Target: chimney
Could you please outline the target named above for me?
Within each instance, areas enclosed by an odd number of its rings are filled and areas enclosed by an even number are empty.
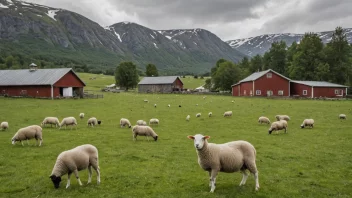
[[[32,72],[37,70],[37,65],[33,63],[32,62],[29,66],[29,71]]]

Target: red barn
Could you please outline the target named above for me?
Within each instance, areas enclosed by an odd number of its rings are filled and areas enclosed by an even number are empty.
[[[270,69],[269,70],[254,73],[232,86],[232,95],[235,96],[290,96],[290,79]]]
[[[323,97],[334,98],[345,97],[347,94],[347,86],[331,83],[323,81],[291,81],[291,94],[296,96],[312,98],[319,97]]]
[[[74,96],[83,97],[83,88],[85,84],[76,74],[71,68],[47,69],[35,69],[32,64],[30,69],[18,70],[0,70],[0,91],[1,95],[16,96],[25,96],[46,98],[65,97],[72,97]]]

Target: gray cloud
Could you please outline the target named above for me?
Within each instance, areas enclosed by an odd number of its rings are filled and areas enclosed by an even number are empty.
[[[319,31],[332,30],[337,26],[348,27],[352,27],[352,14],[349,10],[352,6],[352,1],[348,0],[292,0],[288,1],[276,0],[166,0],[74,0],[27,0],[27,1],[54,7],[61,8],[76,12],[104,26],[111,25],[123,21],[131,21],[153,29],[203,28],[208,30],[214,33],[224,40],[236,39],[270,33],[282,33],[286,32],[297,33],[302,33],[312,31]]]

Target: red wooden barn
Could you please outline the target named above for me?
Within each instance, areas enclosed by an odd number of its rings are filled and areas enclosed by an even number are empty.
[[[345,97],[347,94],[347,86],[331,83],[323,81],[291,81],[291,95],[296,96],[313,98],[318,97],[325,97],[332,98]]]
[[[269,70],[254,73],[244,79],[240,81],[236,84],[232,85],[232,95],[235,96],[290,96],[290,79],[270,69]]]
[[[30,65],[33,66],[29,69],[19,70],[0,70],[0,92],[2,95],[15,96],[26,96],[46,98],[67,97],[72,97],[74,96],[83,97],[83,89],[85,84],[75,73],[71,68],[45,69],[36,69],[36,66]]]

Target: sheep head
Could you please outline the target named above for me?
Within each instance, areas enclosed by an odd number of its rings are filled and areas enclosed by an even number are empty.
[[[59,188],[61,180],[61,177],[58,177],[54,175],[52,175],[48,178],[51,178],[52,182],[53,182],[54,186],[56,189]]]
[[[193,136],[188,135],[190,136],[186,136],[190,139],[193,139],[194,141],[194,145],[197,150],[201,150],[202,149],[204,145],[208,138],[209,140],[210,136],[204,136],[201,134],[197,134]]]

